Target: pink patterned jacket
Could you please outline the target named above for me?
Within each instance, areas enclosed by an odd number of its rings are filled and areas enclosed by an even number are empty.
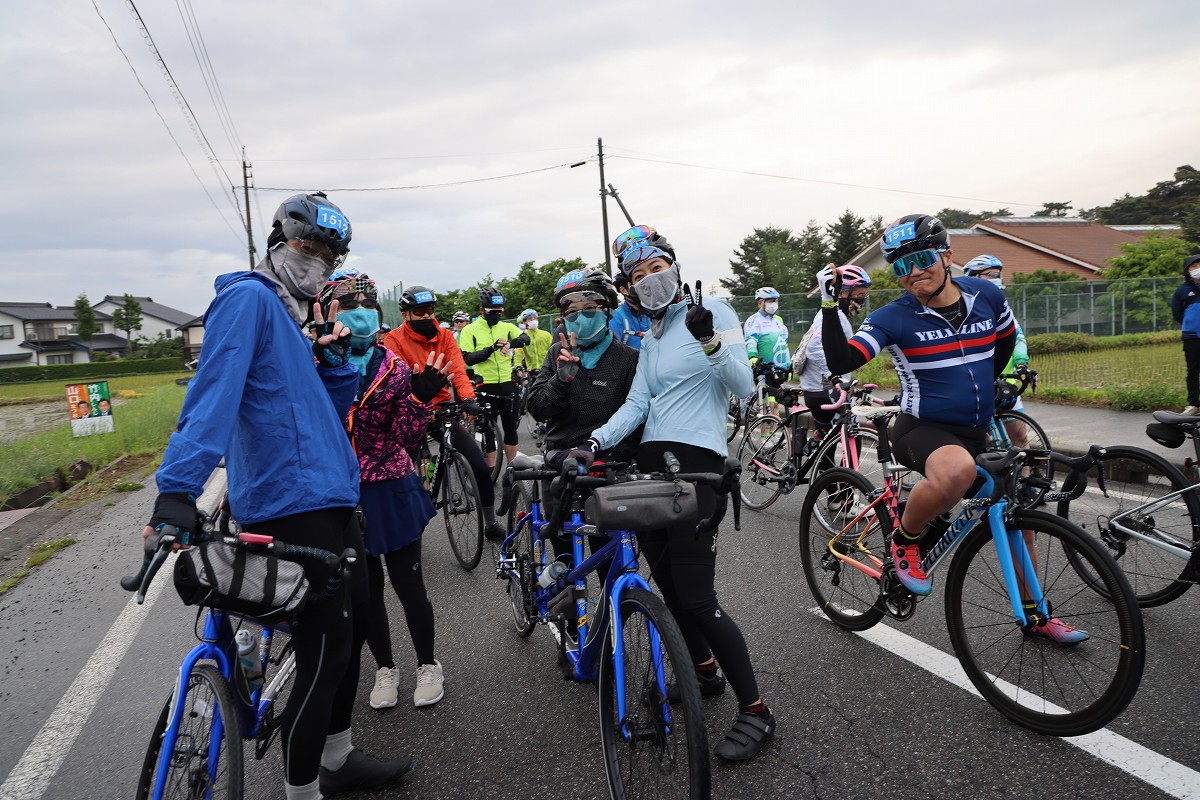
[[[354,450],[358,457],[361,482],[373,482],[404,478],[414,472],[414,466],[407,449],[419,443],[432,416],[433,408],[430,403],[420,403],[412,397],[411,370],[405,362],[387,349],[376,345],[370,363],[379,366],[374,372],[368,366],[368,375],[361,380],[359,396],[347,417],[346,425]]]

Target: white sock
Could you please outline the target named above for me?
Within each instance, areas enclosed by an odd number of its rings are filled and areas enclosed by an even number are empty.
[[[301,786],[293,786],[285,781],[285,795],[288,800],[322,800],[323,796],[320,792],[319,785],[319,780],[315,780],[309,784]]]
[[[336,734],[327,735],[321,758],[321,767],[329,771],[337,771],[344,765],[353,747],[351,739],[351,727],[344,731]]]

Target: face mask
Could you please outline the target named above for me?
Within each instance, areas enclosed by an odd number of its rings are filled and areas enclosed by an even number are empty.
[[[489,326],[494,326],[502,319],[502,312],[488,312],[483,315]]]
[[[666,269],[648,275],[641,279],[633,288],[637,295],[639,305],[648,312],[652,314],[664,310],[677,299],[680,289],[680,280],[678,264],[673,264]]]
[[[839,309],[848,316],[856,316],[861,313],[864,303],[849,297],[842,297],[838,299]]]
[[[1189,274],[1193,280],[1200,281],[1200,268],[1189,270]]]
[[[337,319],[351,330],[351,345],[352,349],[364,352],[374,344],[379,327],[379,316],[376,310],[360,307],[352,310],[340,312]]]
[[[1003,283],[1001,278],[990,278],[988,281],[999,288],[1003,288]]]
[[[290,316],[299,324],[305,324],[311,313],[310,303],[324,286],[334,269],[321,259],[294,251],[284,243],[280,243],[270,250],[255,270],[269,277],[277,286],[277,294],[287,307]]]
[[[436,336],[438,329],[437,325],[432,318],[411,319],[407,322],[414,331],[428,340],[432,339]]]
[[[539,327],[539,319],[530,319],[526,324],[526,328],[529,330],[537,330]]]
[[[593,310],[578,312],[565,320],[566,327],[569,334],[574,334],[577,345],[583,349],[599,342],[601,336],[608,332],[608,315],[606,311]]]
[[[764,304],[764,311],[766,315],[771,316],[777,313],[779,305],[778,302],[771,301]]]

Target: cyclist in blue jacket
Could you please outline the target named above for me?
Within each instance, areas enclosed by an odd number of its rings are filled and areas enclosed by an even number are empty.
[[[295,545],[317,547],[340,554],[347,546],[364,552],[354,512],[359,499],[359,465],[341,423],[357,391],[358,369],[349,357],[350,331],[336,320],[336,302],[325,320],[319,306],[310,305],[347,252],[352,228],[340,209],[320,193],[290,197],[276,210],[266,256],[252,271],[226,274],[216,278],[216,296],[204,315],[205,338],[197,371],[189,385],[183,409],[156,476],[159,493],[145,536],[168,524],[183,530],[197,530],[196,499],[222,456],[226,461],[231,512],[241,526]],[[357,559],[351,587],[354,613],[353,626],[342,618],[343,603],[336,599],[298,613],[292,627],[297,669],[288,705],[283,713],[281,742],[285,769],[285,793],[290,800],[384,786],[401,778],[413,766],[410,760],[378,761],[352,746],[350,725],[359,679],[359,655],[365,636],[365,559]],[[301,328],[311,317],[315,332],[312,342]],[[309,582],[323,586],[325,575],[312,574]]]
[[[641,310],[629,294],[629,282],[627,276],[618,271],[613,278],[613,284],[622,297],[622,303],[613,310],[609,326],[617,340],[635,350],[640,350],[643,338],[649,332],[651,324],[650,317]]]
[[[666,453],[671,451],[684,471],[723,473],[727,454],[725,422],[730,393],[745,397],[754,387],[741,326],[731,306],[724,300],[700,297],[700,283],[694,296],[682,282],[673,249],[655,232],[655,245],[646,240],[623,249],[620,269],[629,277],[631,294],[652,319],[651,333],[644,338],[628,399],[607,422],[592,433],[588,448],[593,454],[616,444],[645,424],[636,462],[645,470],[664,471]],[[639,541],[653,576],[684,637],[704,696],[723,692],[727,677],[736,695],[740,710],[728,735],[715,747],[716,756],[729,761],[751,760],[773,736],[777,724],[760,693],[744,637],[734,619],[720,606],[715,589],[716,531],[698,535],[696,528],[676,526],[665,531],[639,531]],[[701,518],[710,517],[723,498],[707,487],[697,487]]]
[[[1185,383],[1187,394],[1187,405],[1181,413],[1200,416],[1200,301],[1200,253],[1185,258],[1183,264],[1184,283],[1175,291],[1171,301],[1173,317],[1177,323],[1181,323],[1181,337],[1186,366]]]

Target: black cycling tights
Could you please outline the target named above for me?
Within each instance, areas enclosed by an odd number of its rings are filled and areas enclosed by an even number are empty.
[[[494,486],[492,480],[491,471],[477,442],[466,430],[460,421],[455,420],[451,425],[451,437],[454,448],[466,458],[471,468],[477,483],[480,495],[480,500],[485,507],[495,506]]]
[[[503,431],[503,443],[512,446],[519,445],[519,423],[520,411],[516,397],[517,388],[515,382],[509,381],[504,383],[490,384],[483,384],[477,388],[477,394],[487,398],[497,411]]]
[[[435,631],[433,610],[424,585],[421,564],[421,540],[417,541],[399,550],[367,558],[367,568],[370,587],[370,616],[368,624],[367,643],[379,667],[395,667],[390,627],[384,599],[384,584],[383,565],[386,560],[388,577],[403,607],[407,624],[417,657],[417,666],[434,663],[434,647]]]
[[[713,550],[714,533],[698,535],[693,527],[689,527],[637,533],[638,542],[666,604],[678,622],[694,662],[699,664],[714,656],[731,684],[742,707],[749,706],[759,698],[759,691],[744,638],[736,623],[719,605],[715,589],[716,554]],[[714,452],[688,444],[668,442],[646,442],[639,447],[637,458],[638,467],[647,471],[665,470],[663,452],[670,451],[678,458],[683,472],[723,472],[725,459]],[[697,495],[701,519],[711,517],[720,497],[711,489],[698,486]]]
[[[296,671],[286,708],[281,716],[281,739],[287,784],[302,786],[317,780],[321,757],[327,735],[343,732],[350,727],[359,680],[359,657],[366,634],[368,588],[361,534],[352,508],[334,508],[293,515],[253,526],[253,532],[267,534],[291,544],[321,548],[340,554],[347,547],[354,547],[360,556],[355,563],[350,588],[352,600],[351,619],[343,617],[343,600],[340,594],[298,614],[291,626],[296,659]],[[325,585],[325,574],[306,564],[306,572],[316,591]]]

